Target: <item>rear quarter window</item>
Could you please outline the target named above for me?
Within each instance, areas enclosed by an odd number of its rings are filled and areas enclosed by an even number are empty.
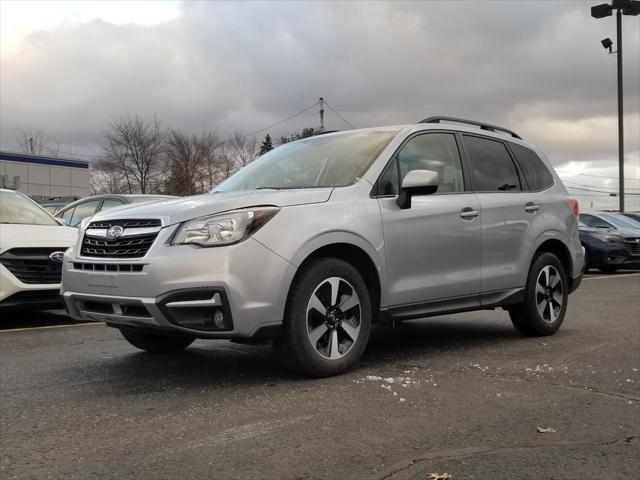
[[[552,174],[544,163],[535,152],[530,149],[514,143],[510,143],[511,149],[515,156],[527,183],[528,183],[530,190],[538,191],[550,187],[554,182]]]

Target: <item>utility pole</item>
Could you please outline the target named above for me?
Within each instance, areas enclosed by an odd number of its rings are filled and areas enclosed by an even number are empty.
[[[320,127],[320,133],[324,132],[325,128],[324,123],[324,101],[323,97],[319,97],[319,101]]]
[[[597,19],[604,18],[612,15],[614,9],[616,12],[617,42],[617,89],[618,111],[618,150],[619,172],[619,208],[620,212],[624,212],[625,207],[624,180],[624,136],[623,113],[623,67],[622,44],[622,15],[638,16],[640,13],[640,1],[636,0],[611,0],[611,4],[600,4],[591,8],[591,16]],[[611,53],[611,40],[608,38],[602,41],[603,47]]]
[[[619,164],[619,212],[625,212],[624,177],[624,137],[623,114],[623,67],[622,44],[622,12],[619,8],[616,13],[617,35],[617,90],[618,112],[618,142]]]

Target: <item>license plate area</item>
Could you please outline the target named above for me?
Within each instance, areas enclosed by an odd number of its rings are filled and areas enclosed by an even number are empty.
[[[118,275],[114,274],[103,274],[89,274],[88,285],[91,286],[114,287],[119,287]]]

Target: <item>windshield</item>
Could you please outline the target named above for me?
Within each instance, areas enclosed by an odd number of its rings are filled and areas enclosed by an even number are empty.
[[[378,131],[363,131],[327,136],[317,136],[283,145],[267,153],[248,165],[220,184],[213,192],[224,192],[259,189],[278,189],[346,186],[352,184],[363,175],[382,151],[397,134],[398,130],[382,130]]]
[[[0,224],[19,224],[60,226],[58,222],[56,221],[39,206],[26,197],[16,192],[0,191]]]
[[[603,213],[599,215],[604,219],[619,228],[627,228],[640,229],[640,223],[628,217],[619,214],[607,213]]]

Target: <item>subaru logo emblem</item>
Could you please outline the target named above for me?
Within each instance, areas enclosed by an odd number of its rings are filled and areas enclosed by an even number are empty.
[[[116,225],[109,228],[106,233],[106,238],[109,240],[114,240],[120,237],[122,234],[124,230],[122,226]]]
[[[63,263],[64,253],[63,251],[55,251],[50,254],[49,257],[50,260],[57,263]]]

